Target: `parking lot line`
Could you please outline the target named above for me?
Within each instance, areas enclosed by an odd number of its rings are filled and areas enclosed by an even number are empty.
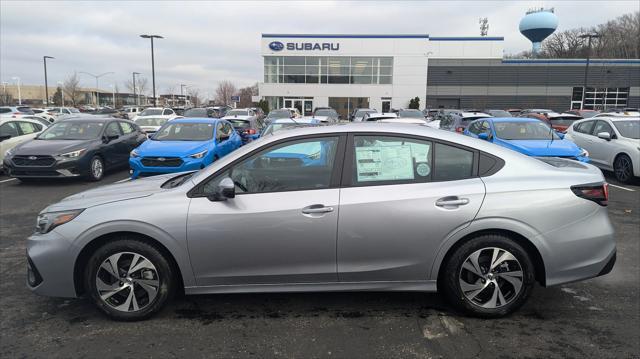
[[[635,192],[636,190],[620,186],[609,183],[609,187],[610,186],[621,189],[628,191]]]
[[[0,183],[3,183],[16,180],[15,178],[9,178],[11,179],[1,180]]]

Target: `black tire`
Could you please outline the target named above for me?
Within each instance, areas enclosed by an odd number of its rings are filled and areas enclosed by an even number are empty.
[[[525,303],[531,292],[535,280],[534,267],[527,252],[518,244],[506,236],[498,235],[482,235],[466,242],[455,250],[441,269],[439,284],[449,302],[457,309],[469,315],[484,318],[496,318],[505,316],[513,312]],[[461,289],[461,276],[468,275],[467,270],[463,271],[463,265],[468,258],[477,251],[485,248],[497,248],[511,253],[516,259],[522,271],[522,283],[519,292],[513,291],[512,296],[506,303],[494,308],[485,308],[467,298]],[[489,284],[488,291],[483,294],[491,294],[494,284]],[[496,283],[508,283],[503,279],[496,278]],[[515,262],[509,262],[507,266],[515,266]],[[486,260],[487,256],[483,254],[482,259]],[[486,281],[482,279],[482,286]],[[489,257],[489,263],[493,260]],[[508,288],[511,284],[506,284]]]
[[[90,161],[86,177],[88,181],[96,182],[101,180],[104,176],[105,169],[105,165],[103,160],[100,156],[96,155],[94,155]],[[96,171],[94,167],[94,165],[99,165],[101,169],[100,171]],[[94,163],[99,161],[99,164]]]
[[[613,167],[614,169],[614,174],[616,178],[619,182],[627,184],[632,182],[634,177],[633,172],[633,165],[631,160],[626,154],[618,155],[614,161]]]
[[[158,248],[145,242],[140,241],[134,238],[124,238],[106,244],[96,250],[90,258],[85,269],[84,278],[84,284],[86,291],[99,309],[113,319],[121,321],[135,321],[147,319],[162,309],[172,298],[176,289],[176,274],[169,261]],[[102,264],[111,256],[123,252],[134,253],[142,256],[152,263],[157,273],[158,286],[154,299],[139,303],[144,306],[137,310],[124,311],[116,309],[113,303],[108,303],[101,298],[97,286],[97,276]],[[134,293],[145,293],[143,287],[133,282]],[[126,266],[127,257],[131,254],[123,254],[118,262]],[[126,289],[120,293],[124,299],[130,292]],[[114,280],[122,285],[124,279]],[[128,260],[130,266],[132,260]]]

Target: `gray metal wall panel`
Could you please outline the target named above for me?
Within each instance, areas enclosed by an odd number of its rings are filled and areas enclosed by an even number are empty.
[[[570,108],[571,96],[515,96],[501,95],[499,96],[429,96],[427,99],[427,108],[438,108],[439,101],[446,100],[449,104],[453,100],[459,100],[460,108],[476,108],[481,109],[490,108],[497,109],[520,108],[545,108],[560,112],[565,111]],[[628,102],[628,107],[640,107],[640,97],[636,96],[630,96]]]

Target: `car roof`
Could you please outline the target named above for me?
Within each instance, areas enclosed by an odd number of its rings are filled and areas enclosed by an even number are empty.
[[[290,118],[279,118],[272,121],[271,120],[271,124],[280,124],[284,123],[295,124],[315,124],[320,123],[320,121],[314,118],[310,117],[307,117],[303,118],[299,118],[294,120]]]
[[[542,122],[539,120],[534,118],[520,117],[490,117],[485,119],[490,121],[497,122],[518,122],[522,123],[531,122]]]
[[[80,122],[104,122],[110,120],[116,120],[130,122],[132,121],[110,117],[95,117],[90,115],[88,116],[92,116],[92,117],[79,116],[75,117],[64,118],[55,122],[55,123],[64,122],[75,122],[73,121]]]
[[[220,119],[212,118],[187,117],[183,117],[185,118],[177,118],[173,120],[171,120],[171,123],[209,123],[213,124],[219,121],[221,121]]]

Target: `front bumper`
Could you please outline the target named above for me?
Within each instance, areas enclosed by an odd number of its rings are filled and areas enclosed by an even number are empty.
[[[195,159],[190,157],[181,157],[182,162],[180,166],[175,167],[165,166],[145,166],[142,162],[143,157],[130,157],[129,162],[131,170],[131,179],[135,179],[142,176],[147,176],[161,174],[182,172],[189,171],[196,171],[202,169],[212,162],[206,158]]]
[[[75,255],[72,255],[73,251],[67,240],[58,234],[54,230],[46,234],[34,234],[27,239],[27,287],[34,293],[45,296],[62,297],[77,297],[74,281],[74,261]]]
[[[6,174],[11,177],[28,178],[53,178],[76,177],[81,176],[88,172],[88,161],[80,159],[56,160],[51,166],[18,166],[13,163],[10,158],[4,158],[3,165]]]

